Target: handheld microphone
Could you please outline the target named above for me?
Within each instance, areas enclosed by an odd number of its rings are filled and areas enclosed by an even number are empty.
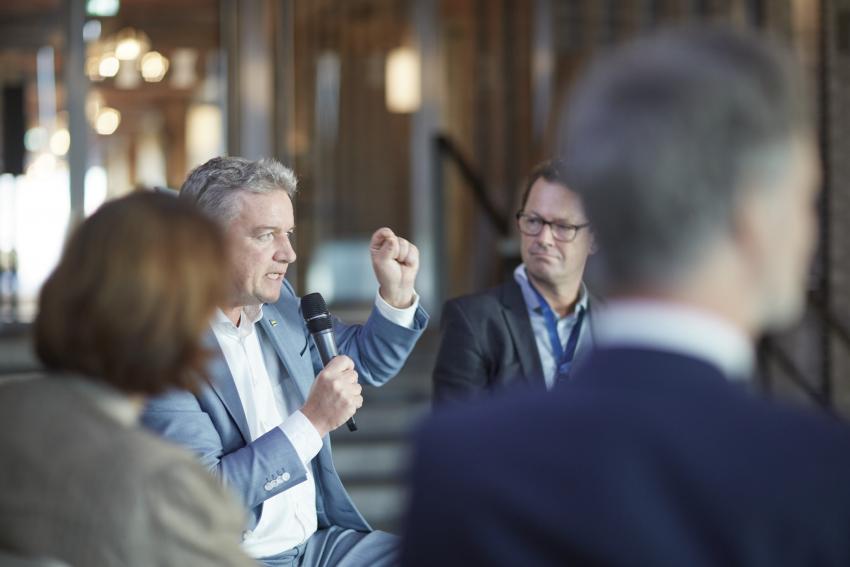
[[[312,293],[301,297],[301,309],[305,322],[318,349],[321,361],[325,366],[334,357],[338,355],[331,317],[325,301],[320,293]],[[350,432],[358,429],[353,417],[347,420],[347,426]]]

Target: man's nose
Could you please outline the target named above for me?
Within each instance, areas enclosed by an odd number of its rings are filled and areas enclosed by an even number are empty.
[[[554,238],[552,230],[552,226],[549,224],[544,224],[541,229],[540,233],[537,235],[536,240],[542,244],[549,245],[554,244]]]
[[[295,262],[297,256],[291,241],[288,236],[284,235],[276,251],[274,259],[279,262],[291,263]]]

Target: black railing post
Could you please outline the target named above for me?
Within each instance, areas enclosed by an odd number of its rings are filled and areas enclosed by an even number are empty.
[[[820,212],[821,269],[819,286],[824,315],[821,319],[821,377],[820,390],[827,404],[831,406],[833,402],[833,391],[832,336],[829,318],[831,306],[831,287],[832,267],[831,256],[832,236],[830,211],[832,180],[831,172],[830,115],[831,109],[829,67],[830,56],[829,25],[829,0],[820,0],[819,25],[820,29],[819,44],[819,78],[818,85],[820,102],[819,129],[820,154],[822,161],[822,184]]]
[[[447,225],[445,221],[446,213],[444,208],[445,176],[443,164],[443,138],[438,134],[433,137],[432,142],[434,147],[432,152],[433,184],[432,198],[433,208],[433,221],[432,225],[434,246],[436,275],[435,280],[435,303],[440,310],[447,297],[448,291],[449,253],[446,247],[446,235]]]

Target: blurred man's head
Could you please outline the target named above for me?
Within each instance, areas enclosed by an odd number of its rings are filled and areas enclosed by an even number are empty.
[[[723,27],[679,30],[633,43],[600,60],[575,88],[562,132],[562,149],[569,186],[582,196],[604,259],[609,285],[622,293],[685,292],[708,282],[727,283],[747,302],[740,321],[752,333],[782,326],[799,316],[815,234],[815,202],[818,171],[809,106],[803,78],[789,53],[770,43]]]
[[[71,237],[59,263],[41,290],[38,315],[34,325],[36,350],[43,363],[51,369],[78,373],[103,381],[128,394],[159,394],[172,387],[194,389],[206,363],[206,353],[201,344],[201,338],[215,307],[226,295],[226,285],[220,276],[227,269],[226,244],[220,228],[194,207],[171,196],[151,193],[137,193],[106,203],[80,226]]]
[[[218,157],[210,160],[192,171],[180,190],[180,197],[195,202],[205,212],[220,222],[225,229],[233,258],[232,282],[230,297],[224,307],[231,308],[277,302],[288,265],[295,261],[296,257],[290,238],[294,229],[294,216],[292,202],[298,183],[293,172],[273,159],[249,160],[236,157]]]
[[[563,286],[574,287],[581,281],[588,255],[593,252],[593,237],[579,196],[567,188],[563,173],[563,164],[556,160],[551,160],[538,165],[530,175],[522,199],[522,206],[517,215],[517,222],[521,237],[521,255],[529,276],[536,285],[555,290]]]

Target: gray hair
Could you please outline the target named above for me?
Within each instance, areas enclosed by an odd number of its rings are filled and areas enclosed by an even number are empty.
[[[570,188],[581,194],[601,252],[607,277],[613,285],[655,284],[682,276],[698,262],[711,243],[728,233],[737,203],[750,187],[767,187],[786,172],[787,155],[796,136],[812,134],[811,112],[803,78],[790,53],[770,42],[723,27],[679,29],[635,42],[602,58],[577,85],[561,129],[560,147]]]
[[[240,204],[238,197],[243,192],[262,194],[280,190],[286,191],[290,198],[294,198],[297,188],[297,179],[294,172],[273,158],[265,158],[254,161],[238,157],[216,157],[197,167],[189,175],[180,190],[180,198],[188,199],[196,203],[206,214],[224,224],[234,219],[239,212]]]

